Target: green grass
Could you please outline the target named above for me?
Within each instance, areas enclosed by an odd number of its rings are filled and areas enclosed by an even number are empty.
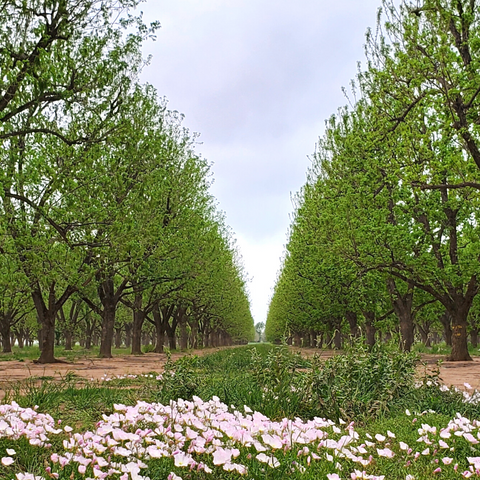
[[[444,355],[447,356],[451,354],[451,346],[446,345],[446,344],[443,340],[441,343],[435,344],[430,347],[426,347],[423,343],[415,343],[412,349],[414,352],[428,354]],[[471,356],[480,356],[480,348],[478,347],[474,348],[470,343],[467,348]]]
[[[59,346],[55,347],[55,357],[61,359],[68,361],[74,361],[82,358],[97,357],[99,356],[99,347],[93,347],[88,350],[77,345],[71,350],[65,350],[64,346]],[[12,353],[0,353],[0,361],[5,361],[14,360],[18,361],[35,360],[40,357],[40,350],[38,346],[34,345],[35,346],[20,348],[17,346],[12,346]],[[129,348],[123,348],[117,349],[113,348],[111,353],[114,355],[123,355],[131,353]]]
[[[197,396],[206,400],[216,396],[223,402],[242,411],[244,404],[276,420],[286,417],[307,419],[322,417],[355,422],[357,432],[361,435],[394,432],[397,437],[392,446],[400,440],[417,449],[418,429],[422,422],[443,428],[458,412],[471,419],[480,418],[480,410],[478,406],[463,403],[461,393],[441,392],[435,384],[436,375],[425,377],[421,386],[416,389],[414,373],[418,355],[395,353],[380,344],[370,353],[359,345],[341,355],[328,359],[316,358],[305,360],[284,346],[258,344],[223,350],[201,357],[188,355],[175,362],[168,360],[162,381],[150,376],[114,380],[110,382],[89,382],[71,373],[59,381],[46,377],[11,384],[5,402],[15,401],[26,408],[38,404],[38,410],[47,413],[80,431],[93,429],[103,414],[112,414],[115,404],[133,405],[138,401],[168,403],[179,398],[188,399]],[[248,478],[282,479],[287,477],[302,480],[325,479],[327,474],[335,471],[334,464],[323,459],[312,463],[303,474],[296,465],[308,466],[305,458],[298,458],[296,451],[277,452],[281,465],[277,470],[258,463],[252,464]],[[429,480],[442,452],[415,460],[397,448],[395,460],[381,458],[367,469],[369,474],[386,475],[386,479],[405,479],[406,474],[414,475],[415,480]],[[0,438],[0,456],[5,455],[5,448],[15,448],[20,459],[16,471],[40,472],[49,455],[42,449],[31,447],[25,439],[13,441]],[[166,478],[174,468],[171,458],[149,461],[149,476],[153,479]],[[468,467],[466,457],[480,454],[475,447],[458,441],[454,451],[449,453],[463,470]],[[208,478],[234,479],[240,476],[219,469],[214,476],[184,472],[183,479]],[[339,458],[344,470],[338,472],[343,479],[358,466],[345,459]],[[435,478],[452,479],[453,466],[445,466]],[[413,412],[435,410],[435,414],[408,417],[404,412],[407,407]],[[82,478],[74,471],[66,469],[58,480]],[[0,478],[13,478],[8,467],[0,466]],[[53,441],[50,452],[62,450],[61,437]],[[76,349],[71,355],[83,355],[82,350]],[[247,452],[242,452],[242,457],[247,463]]]

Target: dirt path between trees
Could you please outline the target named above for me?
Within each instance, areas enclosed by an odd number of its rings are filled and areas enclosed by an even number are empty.
[[[108,377],[121,376],[127,374],[137,375],[154,371],[160,373],[163,369],[167,358],[166,354],[149,353],[140,356],[120,355],[110,359],[102,359],[94,357],[82,358],[74,362],[43,365],[35,364],[31,360],[21,361],[0,361],[0,400],[4,395],[4,388],[11,383],[33,377],[39,378],[46,377],[60,380],[69,372],[73,372],[77,375],[88,380],[92,379],[99,380],[106,376]],[[465,381],[473,387],[480,390],[480,358],[475,356],[473,362],[443,362],[440,368],[440,379],[448,386],[454,385],[463,389]],[[431,372],[435,367],[438,361],[446,358],[441,355],[433,355],[423,354],[422,359],[426,366],[419,366],[419,372],[423,373],[426,369]],[[172,353],[172,360],[176,360],[184,355],[189,354],[200,356],[218,351],[223,348],[216,348],[212,349],[196,350],[186,353]],[[309,356],[320,352],[315,349],[301,349],[301,355]],[[321,351],[321,357],[328,358],[338,353],[333,351]]]

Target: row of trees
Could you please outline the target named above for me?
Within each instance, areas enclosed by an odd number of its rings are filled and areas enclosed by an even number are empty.
[[[147,320],[155,326],[158,349],[162,349],[164,335],[174,340],[178,328],[183,349],[189,332],[192,345],[218,335],[235,340],[248,340],[255,334],[245,284],[245,276],[231,235],[209,192],[210,175],[208,163],[194,152],[195,137],[182,127],[180,114],[169,111],[151,86],[139,84],[137,76],[145,64],[141,54],[142,41],[153,36],[159,24],[145,25],[141,17],[131,13],[138,0],[33,0],[29,1],[1,0],[0,7],[0,329],[4,350],[9,351],[12,326],[19,333],[34,313],[40,329],[41,363],[54,362],[55,329],[60,318],[67,339],[81,318],[87,334],[89,313],[101,319],[101,356],[110,357],[120,303],[130,310],[132,353],[140,353],[142,328]]]
[[[326,331],[332,333],[346,331],[355,336],[362,330],[370,344],[374,342],[376,329],[397,330],[401,335],[402,349],[409,350],[413,344],[415,327],[424,334],[436,320],[441,323],[452,346],[451,360],[470,360],[467,345],[467,333],[470,328],[475,339],[478,334],[480,271],[479,203],[480,175],[480,8],[476,0],[423,0],[412,5],[404,0],[398,8],[391,0],[385,0],[376,32],[367,34],[367,70],[359,73],[353,85],[354,101],[327,122],[325,135],[319,143],[307,183],[297,197],[297,204],[284,261],[269,309],[266,332],[270,339],[293,333]]]

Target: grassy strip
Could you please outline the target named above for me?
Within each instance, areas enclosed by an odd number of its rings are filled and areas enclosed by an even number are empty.
[[[346,427],[353,421],[361,442],[376,443],[369,450],[372,460],[365,469],[366,475],[404,480],[410,474],[417,480],[431,478],[435,469],[437,478],[452,478],[469,469],[468,457],[479,455],[476,444],[459,437],[453,437],[447,450],[439,446],[438,432],[458,413],[471,419],[480,418],[479,406],[465,402],[461,392],[439,390],[435,374],[420,380],[414,376],[417,358],[415,354],[394,354],[382,345],[370,353],[359,346],[343,355],[326,360],[318,359],[305,360],[282,346],[257,345],[222,351],[203,357],[187,356],[175,362],[168,361],[162,376],[153,373],[133,378],[120,378],[105,382],[82,382],[73,374],[66,375],[61,383],[47,379],[12,385],[5,402],[15,401],[24,408],[38,405],[38,411],[47,412],[62,425],[69,425],[77,432],[93,431],[104,416],[114,414],[116,404],[135,405],[137,401],[167,404],[179,398],[189,400],[196,396],[207,400],[216,395],[223,403],[243,412],[244,404],[273,420],[301,417],[306,420],[318,417],[337,421],[337,430],[328,431],[329,438],[336,439],[345,434]],[[305,450],[297,448],[274,452],[280,466],[273,467],[256,460],[257,450],[242,448],[239,458],[248,469],[248,478],[283,478],[287,475],[304,479],[327,478],[327,474],[347,478],[360,467],[340,453],[326,452],[315,442]],[[14,440],[0,437],[0,457],[6,455],[7,448],[16,449],[15,465],[0,467],[0,478],[15,479],[13,472],[36,472],[45,476],[45,464],[59,474],[59,478],[86,479],[85,475],[72,468],[59,469],[50,460],[51,452],[62,452],[63,441],[70,436],[63,432],[51,440],[52,446],[47,450],[30,445],[25,438]],[[228,472],[217,466],[214,475],[177,467],[173,458],[145,460],[149,468],[143,474],[153,479],[166,478],[172,472],[184,478],[239,478],[239,472]],[[430,434],[432,444],[417,441],[423,424],[436,429],[436,435]],[[390,458],[377,454],[378,450],[392,450],[394,457]],[[406,409],[426,414],[414,416],[404,414]],[[385,441],[369,440],[368,434],[374,439],[376,434],[384,436]],[[411,452],[400,449],[400,442],[409,445]],[[445,458],[452,459],[450,464],[443,463]]]

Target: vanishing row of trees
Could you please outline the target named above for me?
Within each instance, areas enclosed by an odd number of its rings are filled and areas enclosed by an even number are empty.
[[[367,67],[353,83],[354,101],[327,122],[325,135],[319,142],[307,183],[297,197],[297,206],[284,259],[269,310],[266,331],[267,338],[293,335],[313,337],[323,331],[335,337],[338,346],[341,331],[357,336],[362,330],[369,344],[374,344],[376,329],[395,330],[400,333],[402,349],[409,350],[414,340],[414,328],[425,335],[437,321],[443,326],[447,340],[451,340],[453,360],[470,360],[467,345],[467,334],[470,329],[475,343],[478,334],[480,271],[480,130],[480,7],[476,0],[421,0],[413,6],[404,0],[398,8],[391,0],[384,0],[376,32],[367,34]]]
[[[141,17],[131,13],[139,0],[0,0],[0,330],[4,351],[10,348],[11,331],[31,333],[33,315],[40,329],[41,363],[54,362],[55,331],[59,320],[68,344],[79,324],[87,337],[92,315],[101,321],[100,355],[110,358],[120,304],[131,312],[131,321],[122,321],[131,332],[132,353],[140,353],[142,329],[146,321],[155,326],[157,349],[163,348],[165,335],[173,345],[178,330],[181,347],[212,341],[241,341],[253,338],[254,330],[245,284],[245,276],[231,235],[209,192],[209,164],[194,151],[195,137],[181,126],[181,114],[169,111],[151,86],[139,84],[138,75],[145,63],[141,53],[142,42],[155,34],[158,24],[145,25]]]

